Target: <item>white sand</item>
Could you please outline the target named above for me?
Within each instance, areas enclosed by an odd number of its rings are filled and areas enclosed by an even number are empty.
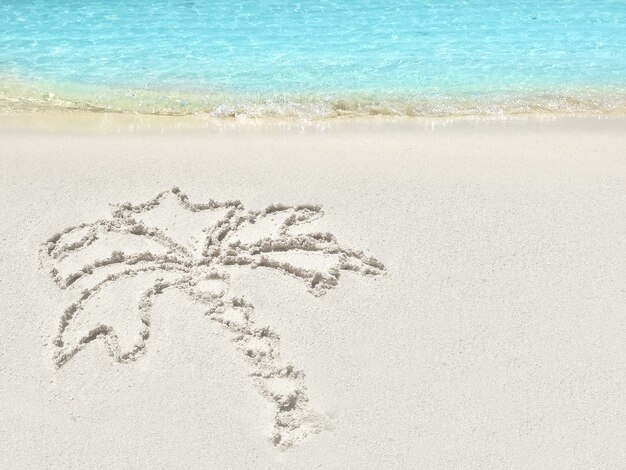
[[[3,117],[0,138],[0,468],[621,468],[626,458],[626,122],[622,120],[578,120],[459,123],[431,128],[422,123],[336,124],[326,131],[261,129],[171,131],[157,133],[160,122],[135,133],[100,125],[75,130],[23,129],[25,120]],[[203,256],[213,264],[199,267]]]

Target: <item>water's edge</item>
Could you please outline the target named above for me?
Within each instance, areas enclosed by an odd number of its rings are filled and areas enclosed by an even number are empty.
[[[315,121],[340,118],[393,117],[423,117],[427,118],[508,117],[535,115],[626,115],[626,87],[566,87],[520,91],[515,90],[441,95],[420,95],[416,93],[362,93],[344,92],[300,94],[260,94],[230,93],[214,94],[162,89],[136,89],[66,84],[0,79],[0,113],[61,112],[117,113],[130,114],[178,116],[198,115],[220,120],[269,118],[293,121]]]
[[[26,112],[0,112],[0,134],[27,133],[34,132],[72,134],[175,134],[218,133],[229,132],[260,133],[264,134],[301,132],[355,134],[378,132],[389,132],[410,133],[442,128],[456,129],[472,132],[486,127],[503,130],[513,128],[533,129],[537,131],[572,127],[591,132],[626,129],[626,114],[544,114],[539,113],[510,116],[401,117],[389,116],[347,117],[333,119],[305,120],[278,118],[217,118],[205,115],[189,115],[177,116],[130,113],[96,113],[88,111],[59,111],[49,110]]]

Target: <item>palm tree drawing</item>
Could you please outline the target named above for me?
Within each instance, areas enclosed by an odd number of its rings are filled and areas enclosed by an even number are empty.
[[[386,272],[383,264],[363,252],[342,247],[331,233],[308,233],[300,227],[322,216],[321,207],[312,205],[289,206],[272,205],[261,211],[247,211],[239,201],[193,203],[176,187],[142,204],[136,205],[128,203],[111,205],[112,218],[70,227],[52,236],[41,247],[41,259],[53,279],[61,288],[79,292],[76,299],[62,313],[58,330],[52,342],[54,364],[58,369],[93,341],[103,340],[114,360],[123,363],[133,362],[146,353],[151,327],[151,309],[157,296],[167,290],[178,290],[206,307],[206,316],[223,327],[252,369],[251,375],[260,392],[276,406],[273,441],[276,446],[287,447],[309,434],[319,432],[326,424],[326,417],[311,409],[302,371],[281,359],[279,352],[279,335],[270,327],[255,322],[254,306],[243,298],[229,296],[230,267],[270,268],[303,282],[310,293],[318,297],[338,285],[341,270],[368,276],[378,276]],[[114,295],[123,283],[141,281],[143,289],[136,291],[137,305],[131,306],[136,317],[137,331],[130,331],[131,341],[123,341],[119,334],[123,329],[109,317],[98,310],[104,295]]]

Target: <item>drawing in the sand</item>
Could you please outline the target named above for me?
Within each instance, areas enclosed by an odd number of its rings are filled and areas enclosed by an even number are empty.
[[[111,205],[113,217],[67,228],[42,244],[41,257],[55,282],[61,287],[79,291],[77,299],[64,310],[53,344],[55,366],[61,367],[78,352],[94,340],[103,339],[111,355],[117,362],[132,362],[145,353],[151,326],[150,314],[154,298],[168,289],[177,289],[206,306],[206,315],[231,334],[232,340],[252,367],[252,375],[261,393],[276,404],[273,443],[286,448],[311,433],[318,433],[326,424],[325,417],[311,409],[302,371],[283,361],[279,354],[279,337],[271,327],[255,323],[254,306],[242,298],[229,296],[229,267],[241,266],[271,268],[304,282],[309,292],[318,297],[337,285],[342,270],[372,276],[385,273],[384,265],[364,252],[342,247],[331,233],[307,233],[297,228],[320,217],[322,213],[320,206],[306,205],[296,206],[272,205],[261,211],[246,211],[239,201],[192,203],[176,187],[140,205],[127,204]],[[138,305],[124,305],[116,309],[106,296],[120,297],[125,287],[133,293]]]

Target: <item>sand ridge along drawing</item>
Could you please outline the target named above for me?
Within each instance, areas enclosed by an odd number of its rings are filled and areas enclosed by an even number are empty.
[[[317,433],[328,424],[325,417],[311,409],[302,371],[283,361],[279,353],[279,336],[270,326],[260,325],[255,321],[254,306],[241,297],[229,297],[229,267],[271,268],[304,282],[309,292],[316,297],[337,286],[341,271],[349,271],[368,276],[385,274],[385,265],[363,252],[342,247],[331,233],[307,233],[297,228],[322,216],[321,207],[312,205],[272,205],[261,211],[247,211],[239,201],[193,203],[176,187],[142,204],[111,204],[112,218],[70,227],[50,237],[41,247],[41,259],[55,282],[63,289],[76,290],[78,298],[62,312],[58,331],[52,342],[54,364],[58,369],[95,339],[104,341],[111,356],[121,363],[134,361],[147,352],[151,323],[150,314],[154,298],[168,289],[177,289],[206,306],[206,315],[225,329],[252,369],[251,375],[260,392],[276,405],[273,442],[278,447],[288,447],[311,433]],[[124,302],[123,290],[131,292],[131,305],[106,303],[101,300],[108,293]]]

